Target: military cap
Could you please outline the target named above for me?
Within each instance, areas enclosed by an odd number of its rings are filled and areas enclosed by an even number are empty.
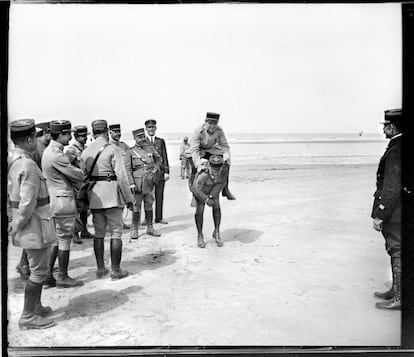
[[[139,136],[144,135],[145,137],[145,132],[144,128],[139,128],[141,129],[137,129],[132,131],[133,137],[138,136],[136,135],[141,135]]]
[[[391,109],[389,110],[385,110],[384,113],[384,122],[381,122],[381,124],[395,123],[400,124],[403,118],[402,111],[401,109]]]
[[[113,124],[109,125],[109,130],[115,130],[120,131],[121,129],[121,128],[120,124]]]
[[[146,125],[144,126],[156,125],[157,123],[155,119],[150,119],[146,120],[144,124]]]
[[[11,136],[12,139],[26,137],[31,135],[36,132],[35,123],[36,122],[32,119],[19,119],[9,123],[10,132]]]
[[[100,133],[108,130],[107,121],[102,119],[97,119],[99,120],[94,120],[91,124],[93,132],[96,133]]]
[[[40,129],[41,129],[43,133],[50,132],[50,122],[43,122],[39,123],[36,123],[35,126]]]
[[[218,122],[220,115],[221,114],[211,112],[207,112],[206,116],[206,120],[217,120]]]
[[[54,120],[50,122],[50,132],[53,134],[65,134],[71,132],[73,132],[73,130],[71,126],[71,122],[67,120]]]
[[[78,125],[74,127],[73,126],[74,133],[77,135],[86,135],[84,136],[91,134],[88,131],[87,127],[83,125]]]
[[[224,161],[222,156],[218,155],[211,155],[209,159],[209,162],[211,166],[222,166]]]

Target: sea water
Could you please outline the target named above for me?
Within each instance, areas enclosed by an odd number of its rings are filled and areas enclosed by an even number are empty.
[[[272,165],[276,166],[305,165],[341,165],[364,164],[377,164],[388,142],[381,133],[364,134],[360,133],[335,134],[295,133],[227,133],[227,137],[231,148],[231,157],[232,165]],[[159,136],[165,138],[170,166],[180,166],[179,155],[183,136],[191,137],[191,133],[160,133]],[[129,145],[134,145],[131,135],[125,134],[121,139]]]

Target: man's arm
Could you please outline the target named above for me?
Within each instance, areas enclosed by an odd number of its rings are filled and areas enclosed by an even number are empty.
[[[204,172],[200,172],[195,178],[193,185],[192,191],[195,197],[199,200],[203,202],[207,201],[209,197],[204,191],[205,187],[205,184],[208,178],[208,174]]]
[[[223,159],[226,161],[230,161],[231,157],[230,152],[230,147],[228,143],[227,139],[221,127],[217,129],[219,130],[218,143],[220,147],[223,152]]]
[[[167,153],[165,140],[163,139],[161,139],[161,148],[162,154],[161,152],[162,158],[162,163],[165,175],[170,173],[169,166],[168,158]]]
[[[68,158],[66,154],[63,153],[58,156],[57,160],[53,163],[53,167],[64,176],[68,179],[73,186],[79,189],[82,185],[84,181],[83,178],[83,173],[81,169],[74,166],[70,163]]]
[[[196,130],[190,140],[190,151],[193,162],[196,168],[201,164],[200,147],[200,141],[201,143],[200,136],[200,129],[196,129]]]
[[[117,181],[123,198],[125,203],[132,203],[133,201],[132,193],[131,193],[129,180],[128,175],[126,172],[125,163],[124,159],[126,155],[124,157],[122,150],[115,147],[113,147],[113,154],[111,160],[111,165],[117,177]],[[130,170],[127,171],[130,172]]]
[[[13,220],[12,227],[15,232],[23,228],[28,222],[32,216],[36,208],[37,204],[37,199],[39,191],[40,183],[40,178],[37,172],[37,168],[35,162],[32,160],[20,174],[16,182],[20,182],[20,190],[19,197],[20,195],[20,200],[18,208],[18,212],[20,219]]]
[[[131,185],[135,184],[134,179],[132,173],[132,158],[131,151],[128,149],[125,153],[123,157],[123,164],[125,168],[126,173],[129,184]]]
[[[383,221],[387,220],[392,214],[396,203],[399,198],[400,200],[402,187],[401,180],[401,154],[400,150],[391,150],[386,157],[383,188],[381,193],[381,197],[378,201],[377,205],[374,209],[373,216]]]

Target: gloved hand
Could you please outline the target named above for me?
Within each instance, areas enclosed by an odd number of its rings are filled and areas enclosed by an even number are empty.
[[[131,184],[133,185],[130,185],[130,189],[132,194],[134,194],[138,192],[137,187],[135,184]]]
[[[168,181],[170,177],[169,174],[165,173],[164,174],[164,181]]]
[[[228,152],[224,152],[223,154],[223,158],[224,162],[229,163],[230,163],[230,153]]]
[[[382,226],[383,220],[382,220],[378,218],[374,218],[373,223],[373,227],[375,230],[380,232],[382,230]]]

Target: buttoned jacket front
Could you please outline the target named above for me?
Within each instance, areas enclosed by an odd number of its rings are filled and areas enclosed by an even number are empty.
[[[159,171],[161,163],[161,157],[152,145],[145,145],[141,147],[137,145],[135,145],[126,152],[124,159],[124,163],[130,185],[135,184],[139,193],[140,192],[146,194],[152,191],[154,187],[157,173]]]
[[[42,162],[42,167],[43,173],[46,179],[48,190],[49,190],[51,206],[53,215],[63,217],[76,216],[77,212],[75,198],[75,189],[79,189],[83,183],[83,174],[81,170],[71,164],[67,156],[63,151],[64,146],[56,141],[52,139],[50,143],[43,153]]]
[[[385,222],[392,223],[401,223],[401,193],[402,189],[401,176],[401,144],[402,138],[401,135],[391,139],[387,148],[383,156],[381,157],[377,172],[376,189],[374,196],[374,202],[371,217],[381,219]]]

